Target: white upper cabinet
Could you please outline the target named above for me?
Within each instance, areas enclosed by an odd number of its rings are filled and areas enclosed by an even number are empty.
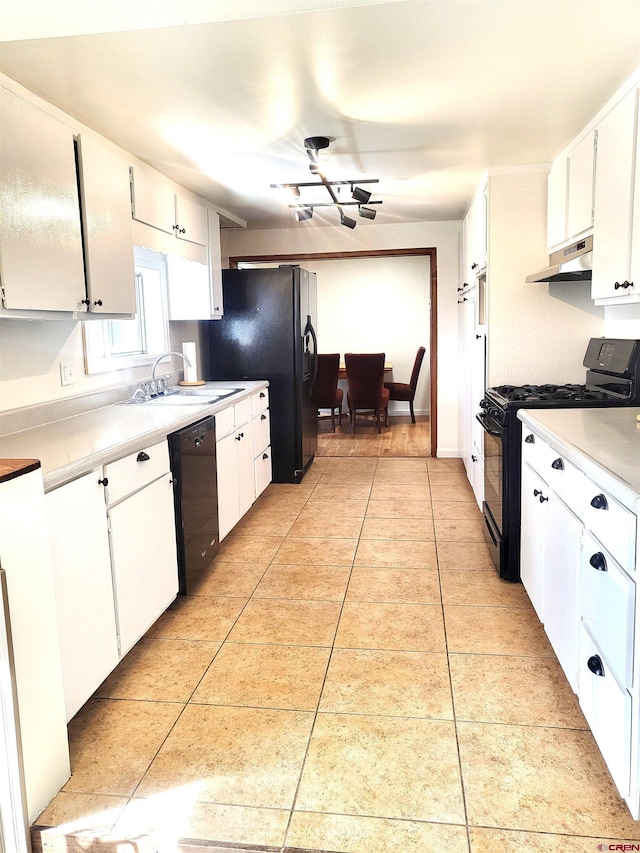
[[[570,151],[568,159],[568,196],[567,219],[567,238],[572,239],[593,227],[595,148],[595,140],[593,131],[579,141],[575,147]]]
[[[208,221],[207,208],[188,198],[175,194],[175,233],[177,238],[205,246],[208,246]]]
[[[638,99],[638,89],[634,88],[606,114],[597,127],[597,168],[596,172],[592,296],[597,305],[640,301],[640,281],[637,276],[640,248],[638,241],[632,246],[632,238],[635,170],[636,130]],[[635,212],[640,216],[640,206]],[[634,267],[635,279],[631,274]]]
[[[567,237],[568,177],[568,160],[567,156],[560,156],[553,163],[548,178],[547,240],[547,247],[551,248],[565,241]]]
[[[152,168],[141,165],[130,166],[131,200],[131,214],[134,219],[173,235],[177,238],[204,246],[208,246],[208,213],[207,208],[185,196],[176,194],[170,181]]]
[[[131,199],[131,213],[134,219],[171,234],[175,233],[175,202],[174,195],[170,182],[159,173],[149,167],[137,165],[130,167]]]
[[[578,237],[593,228],[595,153],[595,136],[592,130],[579,140],[567,154],[559,157],[553,162],[548,179],[547,240],[547,245],[550,249]]]
[[[123,314],[132,315],[136,313],[135,277],[129,186],[129,168],[126,160],[107,148],[94,137],[83,134],[77,140],[80,185],[81,189],[83,230],[88,311],[92,313]]]
[[[7,309],[73,312],[84,309],[85,286],[79,204],[73,134],[71,129],[56,119],[5,90],[0,88],[0,123],[2,127],[2,143],[0,149],[0,269],[3,308]]]

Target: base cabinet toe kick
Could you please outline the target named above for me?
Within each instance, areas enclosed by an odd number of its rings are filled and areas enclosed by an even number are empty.
[[[635,820],[640,819],[640,633],[636,629],[640,599],[638,592],[638,540],[640,497],[623,501],[611,494],[610,475],[604,471],[601,478],[591,460],[584,473],[574,447],[570,461],[560,439],[551,442],[547,431],[536,431],[535,420],[523,416],[522,455],[521,579],[559,661],[574,692],[620,796],[625,800]]]

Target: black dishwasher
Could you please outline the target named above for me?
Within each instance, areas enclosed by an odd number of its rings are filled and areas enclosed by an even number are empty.
[[[219,549],[215,417],[211,416],[169,435],[169,444],[173,477],[178,561],[179,593],[184,595],[195,590],[203,574],[207,569]]]

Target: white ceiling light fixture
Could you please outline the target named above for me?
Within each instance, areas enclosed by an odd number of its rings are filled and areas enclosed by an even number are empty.
[[[357,206],[359,217],[371,220],[375,219],[377,211],[363,205],[367,204],[376,205],[382,204],[381,200],[371,201],[371,193],[356,185],[378,183],[379,179],[346,180],[334,181],[328,180],[322,169],[320,152],[329,148],[330,138],[322,136],[313,136],[305,139],[304,144],[306,152],[310,161],[309,168],[312,174],[318,177],[319,181],[300,182],[280,184],[271,184],[271,188],[284,189],[294,193],[299,201],[288,206],[294,210],[294,215],[297,221],[303,221],[312,218],[314,207],[337,207],[342,225],[351,229],[356,228],[356,220],[346,215],[342,208],[348,206]],[[300,188],[317,187],[324,186],[331,197],[331,202],[302,202]],[[345,202],[340,201],[333,187],[339,188],[343,185],[350,186],[353,201]]]

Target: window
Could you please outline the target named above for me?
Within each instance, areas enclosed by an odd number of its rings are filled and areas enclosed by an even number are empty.
[[[105,372],[151,364],[157,356],[168,350],[167,296],[167,260],[165,255],[151,250],[135,247],[135,269],[137,312],[134,318],[118,320],[99,320],[83,322],[86,370],[90,374]]]

